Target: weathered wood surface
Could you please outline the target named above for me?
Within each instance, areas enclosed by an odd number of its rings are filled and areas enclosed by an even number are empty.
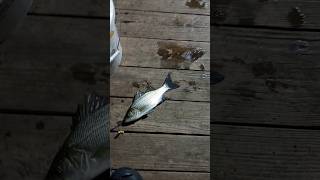
[[[129,0],[127,1],[120,0],[116,1],[116,7],[121,10],[121,9],[126,10],[150,11],[166,12],[173,13],[181,13],[196,14],[209,15],[210,13],[210,1],[208,0],[159,0],[155,1],[145,0]]]
[[[113,88],[109,91],[111,96],[122,97],[133,97],[139,88],[141,90],[146,87],[148,83],[153,87],[157,88],[161,87],[168,72],[172,72],[172,80],[181,86],[170,93],[170,90],[166,95],[169,99],[176,100],[197,101],[201,101],[208,102],[210,98],[210,89],[209,85],[210,81],[209,72],[195,71],[185,71],[165,69],[135,68],[137,67],[120,67],[114,75],[112,75],[110,85]]]
[[[9,179],[16,175],[20,179],[26,179],[31,176],[40,175],[44,175],[47,171],[54,155],[62,144],[69,131],[72,119],[71,117],[38,116],[26,115],[16,115],[0,114],[1,123],[5,124],[0,129],[0,136],[2,140],[0,142],[0,163],[0,175]],[[112,138],[111,145],[113,167],[115,168],[123,166],[127,166],[138,169],[157,170],[209,172],[209,136],[162,135],[129,133],[119,137],[117,140]],[[174,176],[165,174],[162,176]]]
[[[0,178],[5,180],[18,179],[31,179],[36,175],[39,179],[43,179],[56,153],[59,149],[67,135],[71,124],[71,118],[46,116],[34,116],[12,115],[0,115],[1,123],[0,135],[1,139],[0,144]]]
[[[40,0],[33,0],[33,4],[30,13],[44,14],[55,15],[69,15],[78,16],[99,17],[105,17],[109,16],[109,11],[107,7],[110,5],[106,4],[110,2],[106,1],[86,0],[76,1],[78,0],[48,0],[44,1]]]
[[[11,39],[0,46],[0,94],[1,98],[0,109],[18,109],[44,111],[75,112],[76,104],[82,103],[85,94],[91,91],[96,91],[102,94],[107,94],[108,67],[106,61],[106,42],[105,24],[103,20],[84,19],[27,16],[22,26]]]
[[[34,0],[32,8],[30,11],[32,13],[45,14],[70,15],[90,16],[99,17],[104,17],[109,16],[109,11],[107,7],[108,6],[107,1],[100,1],[84,0],[80,1],[72,0],[48,0],[44,1],[38,0]],[[115,1],[117,9],[145,11],[155,11],[171,13],[178,13],[197,14],[210,15],[210,0],[203,0],[191,2],[191,0],[178,0],[180,1],[172,0],[160,0],[156,1],[144,0],[133,0],[127,1],[119,0]]]
[[[312,131],[310,130],[301,130],[274,128],[267,128],[227,126],[215,125],[211,126],[212,134],[212,142],[214,142],[211,147],[212,167],[212,175],[213,179],[227,179],[266,180],[272,179],[279,180],[318,179],[320,178],[319,152],[320,148],[320,143],[319,130]]]
[[[192,172],[193,173],[185,172],[176,172],[156,171],[147,171],[139,170],[138,172],[140,173],[144,180],[166,180],[170,179],[175,180],[209,180],[210,178],[210,173],[206,173]],[[43,174],[33,174],[29,176],[22,177],[22,176],[15,173],[16,174],[9,177],[7,176],[1,176],[4,178],[1,180],[11,180],[10,178],[14,179],[25,180],[43,180],[44,176]]]
[[[164,13],[143,11],[121,10],[116,12],[118,13],[117,19],[118,17],[118,27],[119,33],[121,37],[149,38],[156,39],[186,40],[191,41],[195,41],[210,42],[210,16],[197,15],[189,14],[180,14]]]
[[[170,172],[152,171],[139,171],[142,177],[143,175],[144,180],[209,180],[210,178],[210,173],[206,173],[192,172]]]
[[[177,41],[163,40],[152,39],[138,38],[134,38],[122,37],[121,40],[123,51],[124,53],[122,62],[122,66],[132,66],[143,67],[162,68],[185,69],[196,70],[203,70],[210,71],[210,43],[206,42]],[[190,48],[199,48],[203,50],[205,54],[191,64],[188,59],[182,58],[181,54],[187,51]],[[167,52],[174,51],[170,54],[180,53],[181,58],[177,57],[166,58],[161,52],[166,50]]]
[[[319,7],[320,3],[319,1],[307,0],[292,0],[270,1],[235,0],[234,0],[215,0],[213,4],[210,5],[213,7],[212,13],[211,13],[214,18],[214,23],[223,24],[239,25],[260,26],[280,27],[285,28],[317,29],[319,29],[320,24],[318,20],[320,15],[320,12],[316,9]]]
[[[320,42],[318,38],[320,33],[312,32],[294,32],[284,31],[247,29],[241,28],[214,28],[213,45],[214,52],[212,69],[225,75],[225,80],[213,87],[214,89],[213,93],[214,105],[212,109],[214,121],[267,124],[310,126],[319,126],[320,105],[319,80],[320,69],[319,56]]]
[[[133,125],[126,127],[121,127],[121,130],[137,132],[151,132],[172,133],[193,134],[210,135],[210,103],[197,102],[177,101],[165,101],[164,103],[157,107],[156,111],[148,115],[148,119],[141,120]],[[123,120],[124,116],[132,101],[132,98],[111,98],[111,128],[116,126],[117,122]]]
[[[138,169],[159,170],[184,171],[192,171],[209,172],[210,166],[210,136],[188,136],[182,135],[148,134],[127,133],[116,139],[111,139],[111,154],[113,167],[117,168],[126,166]]]

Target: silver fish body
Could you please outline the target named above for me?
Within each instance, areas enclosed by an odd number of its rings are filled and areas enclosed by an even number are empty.
[[[135,96],[131,105],[127,112],[125,117],[121,124],[122,126],[126,126],[132,124],[141,119],[151,112],[160,104],[165,100],[164,94],[169,90],[175,89],[179,87],[177,84],[173,83],[171,77],[170,73],[169,73],[162,87],[159,88],[155,90],[148,89],[146,92],[142,92],[138,91]]]
[[[106,98],[92,94],[88,96],[86,103],[82,106],[79,106],[78,113],[74,120],[73,126],[71,132],[65,141],[62,147],[54,159],[45,180],[90,180],[109,169],[110,167],[110,157],[109,132],[108,109]]]

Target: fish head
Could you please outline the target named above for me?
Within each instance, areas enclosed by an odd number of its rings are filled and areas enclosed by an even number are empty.
[[[141,111],[139,109],[133,108],[129,108],[129,109],[126,114],[122,122],[122,126],[125,126],[130,125],[137,121],[141,115]]]

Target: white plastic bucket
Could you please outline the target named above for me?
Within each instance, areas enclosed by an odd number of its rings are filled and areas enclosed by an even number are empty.
[[[113,0],[110,0],[110,59],[111,71],[112,73],[119,64],[120,64],[122,56],[122,49],[120,43],[120,39],[117,30],[115,22],[115,9],[114,5]]]

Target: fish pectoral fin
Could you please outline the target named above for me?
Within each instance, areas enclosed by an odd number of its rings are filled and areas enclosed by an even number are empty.
[[[144,115],[139,119],[145,119],[149,116],[147,114],[145,115]]]

